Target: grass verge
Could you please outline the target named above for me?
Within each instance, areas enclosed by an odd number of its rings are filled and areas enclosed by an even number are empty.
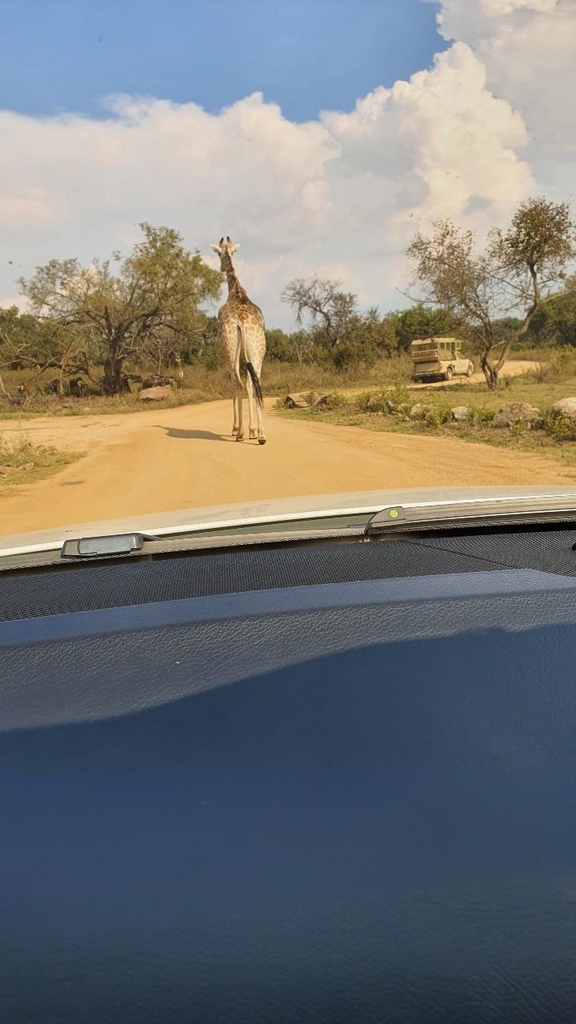
[[[381,387],[409,377],[411,364],[406,356],[381,361],[372,370],[354,369],[341,374],[327,367],[307,364],[303,365],[269,362],[265,364],[262,384],[265,397],[279,397],[291,392],[301,392],[316,389],[352,389]],[[65,397],[44,393],[42,389],[50,374],[38,379],[26,371],[4,370],[3,377],[6,389],[13,396],[17,396],[19,383],[25,383],[29,388],[30,398],[22,405],[11,404],[8,398],[0,394],[0,419],[30,419],[45,415],[70,416],[100,415],[138,412],[151,408],[152,404],[139,401],[137,391],[111,397],[85,395],[81,398]],[[186,367],[183,386],[175,389],[170,398],[154,404],[162,408],[170,408],[230,398],[230,387],[226,372],[222,368],[212,369],[199,365]],[[144,367],[141,374],[146,377],[148,370]]]
[[[6,494],[19,485],[33,482],[46,478],[82,456],[80,452],[62,452],[52,447],[34,445],[26,439],[19,439],[14,441],[0,441],[0,494]]]
[[[464,383],[443,388],[411,392],[401,385],[364,392],[351,396],[335,394],[329,408],[282,409],[280,399],[276,406],[287,417],[313,420],[386,432],[446,437],[520,451],[546,454],[576,470],[576,423],[553,419],[550,415],[550,405],[562,398],[576,395],[576,376],[561,380],[542,381],[536,372],[507,379],[498,393],[489,392],[484,385]],[[492,424],[500,407],[509,403],[522,403],[537,407],[542,413],[540,426],[531,428],[523,422],[511,427],[497,428]],[[451,410],[458,406],[466,406],[470,411],[470,417],[460,422],[454,420]],[[415,407],[420,407],[416,419],[410,414]]]

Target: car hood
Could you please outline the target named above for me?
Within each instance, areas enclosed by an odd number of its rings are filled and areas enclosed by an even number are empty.
[[[427,506],[431,513],[434,507],[456,502],[501,502],[521,499],[528,508],[533,500],[540,508],[564,498],[567,507],[576,509],[576,487],[508,487],[460,487],[362,491],[259,501],[186,509],[143,515],[136,513],[119,519],[71,524],[57,529],[0,537],[0,557],[15,554],[60,549],[65,540],[137,532],[160,537],[209,530],[219,530],[276,523],[315,520],[334,516],[376,512],[387,507],[400,505],[404,507]]]

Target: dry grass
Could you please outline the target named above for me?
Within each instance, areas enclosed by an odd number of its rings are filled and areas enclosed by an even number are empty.
[[[6,397],[0,395],[0,419],[21,418],[50,415],[61,416],[73,416],[95,414],[99,415],[138,412],[149,407],[148,403],[140,402],[137,390],[115,396],[85,395],[80,398],[68,397],[61,398],[56,395],[43,393],[42,387],[50,378],[49,374],[41,380],[36,379],[29,385],[25,372],[12,371],[3,373],[5,387],[9,394],[16,395],[18,386],[23,381],[29,388],[29,397],[24,404],[11,403]],[[170,398],[158,403],[163,409],[215,400],[228,396],[229,392],[225,375],[218,371],[209,371],[202,367],[195,373],[188,372],[182,388],[175,388]]]
[[[339,373],[327,367],[307,364],[303,365],[269,362],[265,363],[262,385],[264,394],[270,397],[285,395],[291,391],[328,390],[343,388],[367,388],[387,385],[409,377],[412,364],[407,356],[382,361],[370,371],[357,370]],[[29,389],[30,396],[24,405],[13,404],[0,394],[0,418],[26,418],[42,415],[78,415],[139,412],[148,405],[138,400],[138,391],[112,397],[90,396],[61,398],[43,393],[42,387],[54,377],[54,371],[49,371],[39,379],[30,371],[4,371],[3,375],[6,391],[16,397],[19,383],[25,383]],[[182,387],[175,389],[172,396],[158,404],[164,409],[230,397],[227,374],[222,368],[212,369],[199,365],[186,367]],[[144,377],[154,370],[146,368],[141,372]]]
[[[295,364],[269,363],[265,365],[263,389],[268,396],[279,396],[294,392],[298,393],[312,391],[324,393],[328,390],[340,391],[350,388],[374,388],[393,385],[397,382],[409,380],[413,363],[406,355],[379,361],[371,370],[357,368],[338,373],[332,368],[320,365],[304,365],[300,367]]]
[[[0,441],[0,494],[5,494],[18,485],[43,479],[79,458],[83,453],[62,452],[52,447],[34,445],[24,438],[11,441]]]

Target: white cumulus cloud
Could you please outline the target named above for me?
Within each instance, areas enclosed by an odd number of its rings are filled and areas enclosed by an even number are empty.
[[[529,133],[530,142],[524,153],[542,189],[557,196],[564,197],[574,193],[574,174],[576,158],[576,132],[574,114],[574,97],[576,93],[576,0],[443,0],[438,18],[440,30],[446,39],[463,41],[472,47],[486,69],[487,86],[494,94],[505,98],[522,117]]]
[[[112,97],[100,120],[75,114],[40,119],[0,110],[0,227],[3,257],[0,262],[0,296],[5,304],[15,296],[14,278],[53,257],[79,256],[84,261],[132,246],[141,220],[174,226],[210,259],[209,244],[228,232],[242,243],[237,264],[241,278],[272,324],[290,322],[278,297],[288,279],[313,273],[337,276],[366,303],[386,307],[401,305],[407,270],[403,252],[414,230],[443,215],[481,229],[505,219],[518,201],[537,191],[564,194],[572,188],[576,158],[576,136],[570,100],[575,94],[576,0],[442,0],[438,5],[439,31],[451,44],[428,69],[359,99],[351,112],[325,111],[308,124],[291,123],[277,106],[254,93],[213,116],[193,102],[178,104],[152,98]]]

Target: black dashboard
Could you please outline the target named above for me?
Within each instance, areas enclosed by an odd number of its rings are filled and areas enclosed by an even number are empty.
[[[0,574],[0,870],[0,986],[4,1022],[306,1022],[574,1022],[576,1018],[576,669],[576,532],[561,527],[448,533],[370,542],[282,545]]]

